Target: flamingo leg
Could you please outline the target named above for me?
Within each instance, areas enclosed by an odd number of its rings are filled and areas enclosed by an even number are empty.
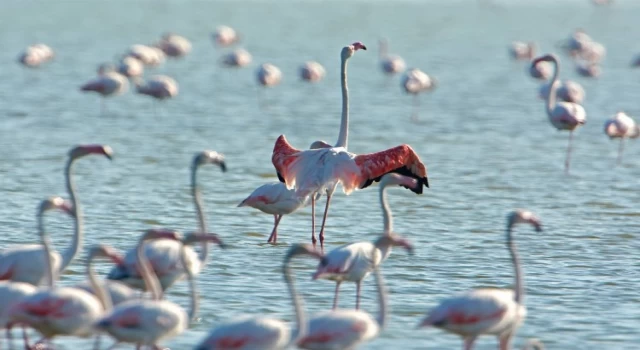
[[[315,232],[315,195],[312,195],[311,201],[312,209],[312,237],[311,237],[314,248],[315,248],[317,240],[316,241]]]
[[[336,309],[338,304],[339,289],[341,282],[342,281],[337,281],[334,295],[334,301],[332,309]]]
[[[499,349],[502,350],[508,350],[510,349],[511,335],[509,335],[499,338]]]
[[[357,281],[356,284],[356,310],[358,310],[360,305],[361,284],[361,281]]]
[[[328,211],[332,195],[333,194],[327,193],[327,200],[324,213],[323,215],[323,219],[320,232],[319,234],[319,238],[321,247],[322,252],[323,251],[324,235],[324,231],[326,220],[328,215]]]
[[[565,173],[567,174],[569,173],[570,165],[571,154],[572,148],[573,134],[573,130],[571,130],[570,133],[569,137],[569,141],[567,149],[567,153],[565,163]]]
[[[267,242],[275,244],[277,241],[277,228],[280,221],[282,217],[282,215],[274,215],[274,226],[270,236]]]
[[[23,338],[25,349],[29,349],[30,347],[29,343],[29,339],[26,326],[23,325],[22,327],[23,331]]]
[[[476,336],[472,336],[470,337],[464,338],[464,350],[472,350],[473,346],[474,343],[477,337]]]
[[[99,350],[100,348],[101,339],[101,335],[99,334],[97,334],[95,338],[94,346],[94,350]]]
[[[620,165],[622,161],[622,155],[624,147],[624,138],[623,136],[620,140],[619,148],[618,150],[617,165]]]

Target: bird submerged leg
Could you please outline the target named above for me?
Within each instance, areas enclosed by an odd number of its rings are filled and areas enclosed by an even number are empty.
[[[341,281],[337,281],[334,295],[334,301],[332,309],[336,309],[338,304],[339,289],[341,284]]]
[[[419,103],[418,94],[414,94],[413,97],[413,109],[412,113],[411,118],[412,121],[417,122],[419,118],[418,117],[419,107]]]
[[[502,350],[509,350],[510,348],[510,344],[512,336],[509,333],[509,335],[499,338],[499,349]]]
[[[565,165],[565,173],[567,174],[569,173],[570,165],[570,161],[572,148],[573,134],[573,130],[570,131],[570,132],[566,158]]]
[[[315,248],[316,244],[315,229],[315,196],[312,196],[311,200],[312,210],[312,237],[311,237],[314,248]]]
[[[624,138],[623,136],[620,140],[619,148],[618,150],[617,165],[620,165],[622,161],[622,155],[624,147]]]
[[[359,282],[356,282],[356,310],[358,310],[360,305],[361,284],[361,281],[357,281]]]
[[[270,243],[276,244],[277,240],[277,228],[282,217],[282,215],[274,215],[274,227],[270,236],[267,242]]]
[[[464,350],[472,350],[474,342],[475,342],[476,338],[476,336],[474,336],[470,337],[464,338]]]
[[[330,202],[332,195],[332,194],[327,193],[327,200],[324,213],[323,215],[323,219],[320,232],[319,234],[319,238],[321,247],[321,251],[323,251],[324,245],[323,247],[324,239],[324,230],[329,208]]]

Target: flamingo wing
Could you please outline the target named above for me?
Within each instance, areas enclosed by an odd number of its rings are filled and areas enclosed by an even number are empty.
[[[403,186],[418,194],[423,194],[423,186],[429,187],[426,167],[412,148],[408,145],[404,144],[384,151],[356,156],[355,161],[361,172],[361,184],[359,188],[366,188],[374,182],[379,182],[383,175],[393,172],[416,179],[418,183],[415,188],[410,188]]]
[[[278,179],[286,184],[289,189],[293,184],[295,177],[293,173],[288,171],[291,164],[296,159],[295,155],[299,153],[300,151],[289,144],[284,135],[280,135],[277,139],[273,149],[272,162],[277,172]]]

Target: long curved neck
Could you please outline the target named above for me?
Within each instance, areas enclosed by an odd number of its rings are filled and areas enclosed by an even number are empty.
[[[152,269],[149,262],[144,253],[145,247],[145,240],[141,239],[137,247],[137,262],[140,268],[140,272],[143,280],[145,284],[145,289],[150,292],[153,300],[161,300],[161,286],[159,281],[156,275]]]
[[[87,262],[86,272],[88,276],[89,282],[93,289],[94,293],[102,305],[105,312],[108,311],[112,308],[112,302],[111,297],[106,291],[103,285],[98,282],[95,272],[93,268],[93,263],[95,259],[95,255],[92,255]]]
[[[347,82],[347,64],[348,58],[342,57],[341,62],[341,77],[342,99],[342,112],[340,130],[336,147],[343,147],[346,149],[348,145],[348,138],[349,116],[349,100]]]
[[[308,326],[305,320],[305,315],[303,307],[303,302],[301,298],[297,293],[291,273],[289,265],[289,261],[286,261],[283,267],[283,273],[284,277],[293,305],[296,318],[297,332],[293,334],[289,344],[286,348],[287,348],[295,344],[307,334],[308,330]]]
[[[62,254],[62,260],[59,271],[60,274],[66,269],[79,252],[83,239],[83,221],[81,207],[76,195],[75,186],[72,176],[72,172],[74,159],[70,157],[66,165],[65,175],[67,191],[75,213],[74,228],[74,233],[72,243]]]
[[[183,244],[181,248],[181,257],[182,263],[185,268],[189,284],[190,294],[190,306],[188,314],[189,320],[193,320],[197,314],[199,307],[199,301],[198,297],[197,286],[195,278],[187,262],[186,246]]]
[[[548,88],[546,99],[546,108],[548,116],[552,116],[552,111],[555,106],[556,102],[556,83],[558,79],[559,73],[559,65],[556,59],[551,60],[554,65],[554,73],[550,83],[549,90]]]
[[[51,246],[47,235],[44,228],[44,211],[39,209],[37,216],[38,226],[38,230],[44,249],[44,255],[46,267],[47,279],[48,279],[47,284],[50,288],[53,288],[55,279],[55,274],[53,265],[51,259]]]
[[[376,319],[380,329],[384,328],[386,322],[387,312],[387,297],[383,278],[380,269],[381,264],[378,264],[374,272],[375,279],[377,291],[379,302],[379,313],[377,319]]]
[[[512,230],[513,225],[509,225],[506,232],[507,238],[507,246],[510,253],[515,272],[514,300],[518,303],[522,304],[524,300],[524,287],[522,277],[522,273],[518,255],[516,249],[515,243],[513,239]]]
[[[393,230],[393,219],[391,211],[387,199],[386,190],[386,186],[380,189],[380,202],[383,213],[384,231],[384,235],[389,235]]]
[[[197,216],[199,227],[200,232],[204,233],[208,232],[203,206],[201,195],[197,185],[197,171],[199,166],[195,163],[193,163],[191,171],[191,188],[192,196]],[[198,258],[201,262],[203,266],[208,258],[209,252],[209,246],[208,242],[204,241],[201,244],[201,249]]]

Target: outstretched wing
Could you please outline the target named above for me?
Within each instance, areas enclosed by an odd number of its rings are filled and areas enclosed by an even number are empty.
[[[408,145],[404,144],[384,151],[368,154],[355,156],[355,161],[361,172],[361,183],[360,188],[365,188],[374,182],[379,182],[383,175],[393,172],[416,179],[418,183],[415,188],[404,187],[409,189],[417,194],[423,194],[423,186],[429,187],[426,167],[412,148]]]
[[[294,155],[300,152],[300,150],[296,149],[289,144],[284,135],[280,135],[277,139],[275,143],[272,155],[272,162],[276,170],[279,181],[284,182],[288,188],[293,180],[293,174],[288,172],[288,168],[295,159]]]

